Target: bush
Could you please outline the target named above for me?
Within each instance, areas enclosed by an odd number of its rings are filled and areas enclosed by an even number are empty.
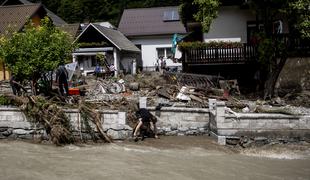
[[[233,48],[242,47],[243,44],[239,42],[222,41],[218,41],[202,42],[196,41],[198,42],[182,42],[178,44],[179,48],[179,50],[183,51],[184,50],[195,49],[212,48]]]

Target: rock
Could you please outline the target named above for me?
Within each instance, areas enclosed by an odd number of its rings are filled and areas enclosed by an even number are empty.
[[[178,126],[176,124],[172,124],[174,125],[171,125],[171,130],[173,131],[178,129]]]
[[[199,130],[200,134],[204,134],[208,132],[208,130],[204,128],[199,128]]]
[[[181,132],[178,132],[177,135],[180,136],[185,136],[185,133]]]
[[[27,131],[23,129],[14,129],[13,132],[13,134],[22,135],[29,134],[33,131]]]
[[[264,137],[258,137],[254,138],[254,141],[256,145],[263,145],[268,144],[268,139]]]
[[[129,89],[133,91],[138,91],[140,86],[139,87],[139,83],[135,82],[129,84]]]
[[[19,140],[20,139],[24,139],[29,140],[33,139],[33,136],[30,134],[24,134],[22,135],[18,135]]]
[[[251,110],[247,107],[246,107],[242,109],[242,112],[245,113],[249,113],[250,111]]]
[[[189,130],[189,128],[187,127],[179,127],[178,130],[182,132],[185,132]]]
[[[239,138],[226,138],[226,144],[231,145],[235,145],[239,144],[240,140]]]
[[[188,129],[193,130],[198,130],[198,127],[196,126],[192,126]]]
[[[166,134],[164,133],[166,132],[162,129],[157,128],[159,129],[157,129],[157,134],[162,135]]]
[[[8,130],[8,127],[0,127],[0,132],[4,132]]]
[[[170,96],[168,92],[165,88],[160,88],[157,90],[157,94],[162,97],[169,99],[170,99]]]
[[[199,133],[199,131],[197,130],[192,130],[188,131],[184,134],[189,135],[198,135]]]
[[[176,136],[178,133],[178,131],[176,130],[172,131],[170,131],[165,133],[165,135],[170,136]]]
[[[2,135],[7,137],[11,135],[13,133],[13,129],[11,128],[10,128],[6,131],[2,132]]]
[[[30,131],[27,131],[23,129],[14,129],[13,132],[13,134],[22,135],[30,134]]]
[[[123,130],[117,131],[111,129],[107,131],[107,135],[111,137],[112,139],[117,140],[122,140],[126,139],[131,136],[132,132],[130,131]]]
[[[170,132],[172,130],[171,127],[166,127],[162,128],[165,132]]]

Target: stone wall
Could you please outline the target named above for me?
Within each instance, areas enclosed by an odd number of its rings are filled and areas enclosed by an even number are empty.
[[[284,139],[295,138],[299,139],[310,138],[310,116],[295,116],[279,114],[253,113],[242,113],[230,114],[226,111],[225,102],[216,102],[215,100],[211,100],[210,107],[210,128],[213,134],[219,137],[218,139],[220,143],[225,144],[222,140],[226,138],[241,137],[245,136],[249,137],[283,138]]]
[[[209,108],[188,108],[166,107],[162,107],[159,111],[154,107],[148,107],[151,113],[156,116],[158,120],[157,125],[158,133],[164,135],[196,135],[205,134],[209,132]]]
[[[18,108],[10,107],[0,107],[0,138],[23,139],[32,139],[39,138],[44,139],[48,138],[45,131],[43,127],[38,124],[32,122],[28,120],[24,114]],[[132,129],[126,123],[126,113],[110,110],[108,111],[100,111],[102,118],[102,124],[105,132],[114,139],[125,139],[131,135]],[[89,139],[91,137],[87,133],[86,126],[77,110],[72,109],[68,110],[64,110],[70,119],[72,126],[72,130],[74,135],[78,136],[77,138]],[[90,123],[90,127],[96,132],[94,124]]]
[[[310,57],[304,57],[302,58],[289,58],[286,63],[281,72],[279,76],[277,84],[279,85],[279,88],[293,90],[291,89],[304,90],[310,90]]]

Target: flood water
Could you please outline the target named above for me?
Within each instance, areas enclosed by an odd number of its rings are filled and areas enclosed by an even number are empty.
[[[224,180],[250,180],[261,179],[266,180],[273,179],[304,180],[310,180],[310,153],[309,146],[279,147],[257,148],[237,151],[232,148],[223,147],[208,139],[206,140],[202,137],[181,138],[173,137],[156,140],[147,140],[137,143],[131,142],[95,145],[85,145],[81,146],[71,145],[63,147],[57,147],[53,145],[42,145],[23,142],[9,141],[0,141],[0,180],[84,180],[89,179],[93,180],[106,179],[119,180],[123,179],[128,180],[135,180],[139,179],[148,180],[203,180],[207,179]]]

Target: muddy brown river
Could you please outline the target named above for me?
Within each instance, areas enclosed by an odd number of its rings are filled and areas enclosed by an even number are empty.
[[[10,141],[0,141],[0,180],[98,180],[102,179],[115,180],[159,180],[204,180],[208,179],[221,180],[281,180],[285,179],[290,180],[310,180],[310,150],[309,145],[273,145],[257,148],[253,148],[242,150],[234,148],[218,146],[215,142],[206,137],[165,137],[158,140],[148,139],[143,142],[122,142],[110,144],[92,145],[70,145],[63,147],[57,147],[53,145],[31,144],[33,143]]]

